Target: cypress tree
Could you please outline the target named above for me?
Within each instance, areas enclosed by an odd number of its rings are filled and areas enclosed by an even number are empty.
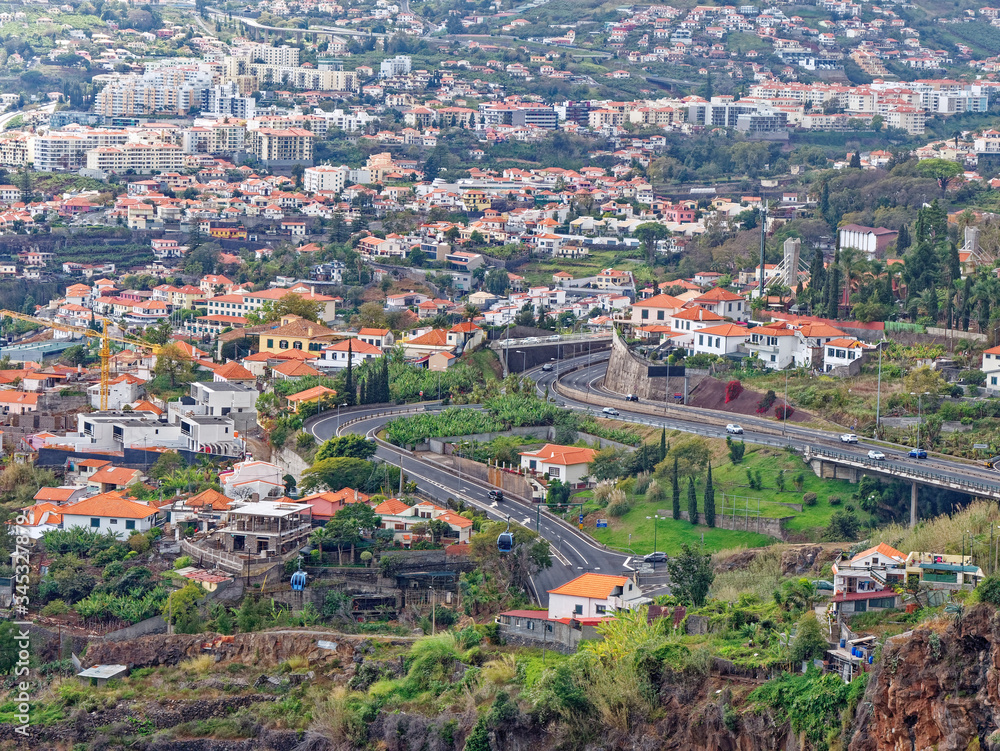
[[[908,248],[910,247],[911,241],[908,226],[904,223],[900,228],[898,233],[896,247],[897,245],[897,250],[900,254]]]
[[[665,425],[661,431],[660,446],[659,461],[663,461],[666,457],[667,451],[666,438],[665,429]]]
[[[694,479],[689,477],[688,498],[688,507],[689,521],[693,524],[698,524],[698,516],[696,492],[693,480]]]
[[[704,511],[706,524],[710,527],[715,527],[715,504],[711,465],[709,463],[708,473],[704,495]]]
[[[353,358],[352,347],[352,340],[349,340],[347,355],[347,364],[345,372],[344,401],[349,407],[355,405],[356,391],[352,362]]]
[[[672,480],[672,515],[675,520],[681,519],[680,496],[678,465],[678,460],[675,456]]]
[[[858,150],[852,155],[849,166],[852,168],[860,169],[862,165],[861,164],[860,154]]]

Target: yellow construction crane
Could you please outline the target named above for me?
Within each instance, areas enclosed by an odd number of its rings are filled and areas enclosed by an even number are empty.
[[[150,351],[154,355],[158,354],[161,348],[143,340],[124,335],[113,336],[109,334],[109,322],[107,318],[94,318],[101,321],[103,325],[101,332],[90,328],[60,323],[7,310],[0,309],[0,319],[7,317],[39,325],[43,327],[66,332],[80,334],[88,338],[100,339],[101,343],[99,354],[101,365],[100,392],[100,407],[102,411],[107,410],[110,378],[110,361],[111,357],[110,342],[114,342]]]

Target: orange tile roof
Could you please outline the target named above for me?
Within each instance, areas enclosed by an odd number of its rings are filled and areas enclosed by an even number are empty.
[[[301,377],[319,375],[320,371],[303,362],[293,361],[287,361],[271,368],[273,371],[281,374],[287,377]]]
[[[359,330],[358,335],[361,336],[385,336],[389,334],[391,330],[387,329],[364,327]]]
[[[719,321],[724,320],[723,317],[700,306],[696,306],[679,311],[671,317],[680,320],[703,321]]]
[[[235,361],[231,361],[214,370],[215,375],[226,380],[254,380],[255,376],[248,370],[239,363]]]
[[[665,294],[658,294],[644,300],[635,303],[633,307],[647,308],[674,308],[679,309],[684,306],[684,302],[675,297]]]
[[[186,505],[192,508],[205,507],[210,507],[216,510],[224,510],[228,508],[232,500],[216,490],[209,488],[194,496],[186,501]]]
[[[804,337],[843,337],[846,333],[826,323],[806,323],[801,326],[800,330]]]
[[[699,330],[697,333],[702,334],[707,334],[715,336],[730,337],[740,336],[747,337],[749,332],[746,327],[741,326],[734,324],[722,324],[722,325],[707,327]]]
[[[855,339],[845,338],[837,338],[826,342],[825,346],[829,346],[851,348],[863,348],[863,344],[859,341]]]
[[[68,486],[62,486],[58,487],[46,487],[40,488],[33,498],[37,501],[41,501],[64,502],[69,500],[73,494],[80,490],[80,487]]]
[[[568,466],[593,462],[598,452],[593,449],[553,444],[547,444],[534,452],[521,452],[520,455],[538,459],[547,463]]]
[[[76,463],[76,467],[91,467],[98,468],[110,465],[112,462],[105,460],[90,459],[86,459]]]
[[[472,527],[474,522],[453,512],[448,511],[436,517],[439,519],[446,522],[451,525],[462,528]]]
[[[432,329],[432,330],[418,337],[403,342],[403,346],[410,345],[439,346],[448,347],[447,334],[443,329]]]
[[[731,301],[744,300],[742,296],[720,287],[716,287],[695,299],[694,302],[699,303],[705,302],[712,303]]]
[[[876,553],[901,562],[905,560],[907,556],[900,551],[884,543],[878,545],[861,552],[850,559],[854,561]]]
[[[319,398],[327,394],[336,395],[336,391],[321,385],[316,386],[286,397],[287,401],[296,403],[300,402],[304,402]]]
[[[410,506],[398,498],[390,498],[380,504],[374,508],[374,513],[381,515],[398,515],[410,509]]]
[[[68,515],[133,519],[144,519],[157,513],[157,509],[143,503],[130,499],[123,498],[120,492],[110,492],[93,496],[61,509],[63,514]]]
[[[354,354],[363,355],[379,355],[383,354],[381,349],[376,346],[359,339],[352,338],[339,341],[325,347],[328,350],[342,352],[347,352],[349,348],[352,354],[352,360]]]
[[[628,577],[593,573],[585,573],[553,590],[549,590],[549,594],[555,594],[605,600],[610,596],[615,588],[624,586],[628,581]]]
[[[110,466],[105,466],[90,476],[88,482],[125,486],[137,481],[138,477],[140,473],[136,470],[126,468]]]
[[[34,392],[0,391],[0,403],[11,404],[24,404],[37,406],[39,394]]]
[[[27,523],[20,526],[37,526],[44,523],[49,524],[62,524],[62,513],[63,508],[50,503],[39,503],[23,509],[24,514],[27,518]],[[44,516],[48,511],[48,517]]]
[[[157,415],[163,414],[163,411],[155,405],[146,400],[141,400],[134,405],[133,406],[133,411],[140,411],[151,412]]]

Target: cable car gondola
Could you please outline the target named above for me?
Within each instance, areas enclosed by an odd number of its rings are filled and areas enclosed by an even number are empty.
[[[307,573],[302,570],[302,558],[301,555],[298,559],[298,570],[292,574],[290,583],[293,591],[303,591],[307,577]]]
[[[510,518],[508,515],[507,520],[507,529],[499,535],[497,539],[497,548],[500,553],[507,553],[511,552],[514,546],[514,536],[512,532],[510,532],[509,523]]]

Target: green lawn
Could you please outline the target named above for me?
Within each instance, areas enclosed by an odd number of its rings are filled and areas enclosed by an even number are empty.
[[[819,479],[799,457],[784,450],[748,444],[742,462],[735,466],[729,461],[723,440],[709,440],[714,458],[713,475],[717,516],[732,513],[734,495],[738,517],[746,513],[747,499],[752,513],[759,508],[760,516],[766,518],[790,517],[785,528],[803,540],[818,540],[833,513],[848,504],[858,505],[853,500],[854,486],[847,481]],[[667,481],[667,499],[648,503],[643,496],[633,496],[633,509],[620,518],[608,518],[608,528],[596,529],[596,519],[607,517],[589,491],[574,495],[573,502],[584,502],[585,530],[601,542],[622,549],[630,547],[637,554],[652,552],[654,547],[653,515],[664,510],[669,517],[671,505],[669,481]],[[711,528],[668,518],[658,522],[654,548],[669,553],[676,552],[683,543],[700,543],[703,535],[706,548],[712,551],[741,546],[760,547],[777,542],[775,538],[751,532]],[[782,504],[801,504],[805,493],[817,493],[816,506],[803,506],[801,512]],[[760,472],[761,490],[750,490],[746,470]],[[699,511],[703,511],[704,475],[695,482]],[[687,479],[681,483],[681,509],[687,510]],[[778,474],[784,469],[785,491],[778,491]],[[863,525],[870,522],[869,515],[855,508]],[[574,509],[566,518],[575,521],[578,510]],[[841,503],[831,505],[830,498],[841,498]],[[799,476],[802,490],[796,488],[795,481]]]

